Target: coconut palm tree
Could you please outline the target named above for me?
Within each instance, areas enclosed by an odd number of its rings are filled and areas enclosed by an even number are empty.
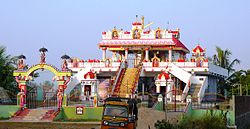
[[[239,64],[240,62],[240,60],[239,59],[235,59],[232,61],[230,60],[230,56],[232,55],[231,51],[228,49],[226,49],[224,50],[217,46],[216,48],[216,52],[218,52],[214,55],[213,56],[213,62],[214,64],[219,66],[228,70],[228,76],[233,74],[233,72],[235,72],[234,66],[235,64]],[[218,87],[219,92],[223,94],[224,94],[224,90],[225,88],[228,92],[229,90],[231,85],[227,83],[226,79],[222,78],[220,78],[218,82],[219,86]]]
[[[234,66],[235,64],[239,64],[240,62],[240,60],[238,59],[234,59],[231,63],[230,58],[231,54],[232,55],[231,51],[228,49],[226,49],[224,50],[217,46],[216,48],[216,52],[217,52],[213,57],[213,63],[219,66],[228,70],[228,75],[235,71]]]
[[[226,82],[227,82],[226,84],[230,86],[231,86],[231,92],[234,92],[235,95],[236,91],[238,94],[240,90],[241,91],[243,95],[247,95],[250,93],[248,92],[250,88],[250,70],[244,71],[246,70],[240,70],[234,73],[230,76],[227,78]]]
[[[6,90],[8,91],[9,95],[16,95],[16,94],[18,90],[16,85],[15,80],[13,76],[13,72],[16,68],[15,67],[15,63],[17,59],[16,57],[11,57],[11,56],[6,54],[6,48],[4,46],[0,46],[0,87],[2,87]]]

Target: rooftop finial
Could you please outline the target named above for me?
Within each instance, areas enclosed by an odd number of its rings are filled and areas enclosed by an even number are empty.
[[[138,15],[136,15],[136,24],[138,21]]]
[[[144,29],[144,16],[141,17],[142,29]]]
[[[170,30],[170,24],[168,20],[167,25],[167,29]]]

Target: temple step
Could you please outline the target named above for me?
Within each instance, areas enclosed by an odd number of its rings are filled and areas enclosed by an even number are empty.
[[[23,111],[18,111],[15,116],[10,119],[10,121],[17,122],[27,122],[31,121],[35,122],[34,121],[38,122],[45,121],[51,121],[55,118],[58,113],[54,110],[50,109],[26,109]]]
[[[119,96],[122,97],[128,97],[133,94],[135,89],[137,85],[140,74],[140,72],[141,68],[127,68],[125,72],[124,77],[122,79],[119,90]]]

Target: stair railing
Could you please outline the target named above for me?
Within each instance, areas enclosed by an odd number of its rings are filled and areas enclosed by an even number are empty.
[[[132,91],[130,92],[133,94],[135,90],[135,87],[137,84],[141,73],[142,67],[143,64],[141,62],[137,68],[138,69],[135,80]]]
[[[112,90],[112,94],[113,94],[116,86],[118,82],[121,75],[123,69],[126,69],[127,66],[125,61],[123,62],[122,62],[118,72],[116,76],[116,78],[113,84]]]
[[[204,96],[205,92],[206,88],[207,90],[208,85],[208,81],[207,77],[205,77],[202,84],[198,93],[198,102],[200,103],[202,100]]]

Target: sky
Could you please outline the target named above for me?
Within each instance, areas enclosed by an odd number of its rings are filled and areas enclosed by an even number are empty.
[[[111,30],[115,26],[124,30],[131,30],[131,24],[135,19],[136,15],[145,17],[145,23],[154,22],[151,28],[155,29],[158,27],[165,29],[167,28],[172,29],[180,28],[181,34],[181,41],[191,50],[198,44],[206,48],[207,56],[212,56],[215,52],[215,47],[218,46],[222,48],[231,50],[232,54],[232,59],[237,58],[241,60],[241,64],[235,67],[238,69],[250,69],[249,45],[250,41],[250,1],[246,0],[174,0],[160,0],[158,1],[136,0],[55,0],[0,0],[0,45],[7,47],[7,53],[13,56],[24,54],[29,65],[37,64],[39,61],[39,48],[44,47],[48,48],[47,59],[47,63],[53,64],[59,68],[61,61],[60,56],[67,54],[72,57],[77,57],[83,59],[101,59],[102,53],[97,45],[101,38],[101,32]]]

